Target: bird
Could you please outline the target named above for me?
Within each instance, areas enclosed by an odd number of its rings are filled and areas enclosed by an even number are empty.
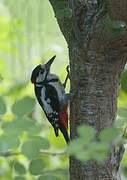
[[[59,130],[61,131],[64,137],[67,144],[70,142],[70,138],[68,132],[68,117],[69,119],[68,112],[68,108],[70,100],[70,93],[67,93],[65,92],[66,84],[70,76],[69,73],[69,64],[66,69],[67,71],[67,75],[64,83],[61,82],[59,76],[50,72],[50,68],[56,57],[56,55],[55,55],[46,63],[37,65],[33,70],[31,76],[31,81],[34,85],[34,89],[36,97],[48,120],[54,129],[54,131],[57,138],[59,135]]]

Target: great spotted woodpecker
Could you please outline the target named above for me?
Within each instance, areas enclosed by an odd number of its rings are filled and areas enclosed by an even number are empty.
[[[62,133],[67,143],[69,143],[70,139],[68,133],[68,110],[67,112],[70,96],[70,94],[69,93],[65,93],[65,89],[67,81],[69,77],[69,72],[68,68],[67,71],[68,73],[64,83],[62,84],[59,78],[56,74],[51,74],[50,71],[50,67],[54,60],[56,56],[54,56],[45,64],[41,65],[41,64],[36,67],[33,71],[31,77],[31,81],[34,85],[35,89],[35,94],[40,105],[44,111],[49,122],[50,122],[54,129],[56,137],[59,135],[59,128]]]

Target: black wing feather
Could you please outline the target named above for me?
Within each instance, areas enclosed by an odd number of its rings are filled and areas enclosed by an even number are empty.
[[[48,98],[50,101],[50,105],[53,111],[53,113],[49,116],[46,112],[44,108],[43,101],[42,103],[41,97],[41,93],[42,87],[35,87],[35,93],[39,103],[43,109],[46,115],[46,116],[51,124],[54,125],[53,119],[57,119],[58,122],[59,120],[59,115],[60,109],[58,97],[57,93],[55,89],[52,85],[46,84],[45,87],[46,91],[45,89],[45,100],[46,102]]]
[[[70,140],[68,133],[66,129],[60,121],[59,116],[60,110],[60,106],[59,102],[58,95],[55,89],[52,85],[48,84],[45,84],[45,95],[46,99],[44,100],[50,99],[50,106],[52,107],[53,113],[49,116],[44,109],[44,107],[43,103],[41,99],[41,91],[43,87],[36,87],[35,85],[35,93],[39,103],[40,104],[42,108],[45,113],[48,120],[50,122],[54,129],[56,137],[57,135],[58,137],[58,132],[59,128],[60,130],[64,136],[65,139],[68,144]]]

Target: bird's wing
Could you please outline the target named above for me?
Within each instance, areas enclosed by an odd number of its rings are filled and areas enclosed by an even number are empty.
[[[55,89],[52,85],[47,84],[44,88],[42,88],[41,92],[41,96],[44,106],[45,110],[47,114],[47,115],[53,113],[55,114],[55,112],[59,112],[60,110],[59,100],[58,97],[57,93]],[[47,105],[48,108],[46,108]]]
[[[58,136],[58,132],[59,122],[60,118],[59,120],[59,113],[60,109],[58,97],[57,92],[56,92],[54,87],[48,84],[44,86],[41,90],[41,94],[40,98],[42,102],[43,106],[43,109],[45,113],[47,118],[54,128],[56,136]]]
[[[59,128],[60,130],[64,136],[65,139],[68,144],[69,140],[70,142],[69,137],[67,130],[68,117],[66,109],[64,111],[60,112],[60,106],[59,102],[58,95],[55,89],[52,85],[47,84],[41,89],[40,94],[37,98],[46,115],[47,118],[52,125],[54,129],[56,137],[57,135],[58,137],[58,132]],[[63,121],[66,119],[66,122]],[[39,94],[38,92],[37,94]]]

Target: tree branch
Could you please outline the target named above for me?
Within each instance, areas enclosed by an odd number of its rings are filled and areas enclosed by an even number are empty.
[[[46,152],[40,151],[40,155],[45,156],[69,156],[64,152],[60,153],[56,153]]]
[[[9,151],[5,152],[0,152],[0,157],[6,157],[19,155],[22,153],[18,152],[12,152]]]
[[[65,152],[59,153],[52,152],[54,153],[41,151],[40,150],[39,155],[44,156],[68,156]],[[8,151],[6,152],[0,152],[0,157],[6,157],[4,158],[11,156],[15,156],[23,154],[20,152],[12,152]]]

